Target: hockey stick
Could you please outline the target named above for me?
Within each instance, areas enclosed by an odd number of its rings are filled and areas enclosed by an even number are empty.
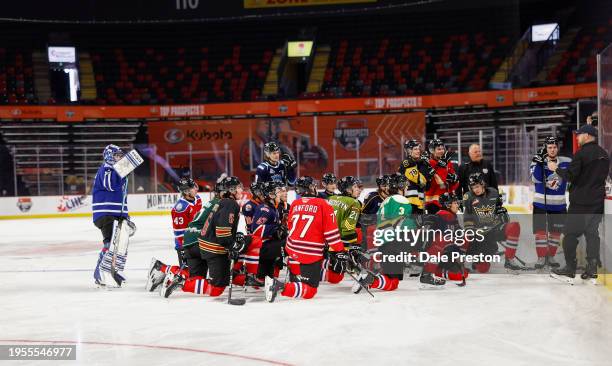
[[[365,286],[360,282],[357,279],[353,274],[347,271],[346,270],[347,275],[348,273],[350,277],[358,283],[359,283],[360,287],[366,291],[372,298],[375,298],[374,294],[370,291],[370,289]]]
[[[350,264],[351,266],[360,271],[360,273],[364,271],[368,273],[373,276],[376,276],[376,273],[368,269],[363,267],[350,255],[349,254]],[[375,297],[373,293],[365,286],[349,271],[345,271],[345,273],[349,274],[350,277],[358,283],[359,283],[360,287],[365,290],[368,294],[374,298]],[[365,254],[359,251],[359,255],[363,258],[365,258],[369,259]]]
[[[243,305],[246,303],[246,299],[242,298],[240,299],[232,298],[233,278],[233,269],[235,262],[236,261],[232,258],[230,262],[230,270],[229,287],[228,300],[228,304],[233,305]]]
[[[124,212],[126,196],[127,196],[128,178],[126,177],[126,181],[123,188],[122,197],[122,202],[120,216],[120,220],[115,229],[115,234],[113,238],[113,255],[111,263],[110,271],[113,278],[117,283],[120,287],[123,281],[117,281],[117,270],[116,265],[117,261],[118,243],[121,233],[123,222],[121,219]]]

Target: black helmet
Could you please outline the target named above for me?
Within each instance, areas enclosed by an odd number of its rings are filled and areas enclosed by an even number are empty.
[[[377,178],[376,179],[376,183],[378,187],[382,186],[383,185],[389,185],[390,175],[383,175]]]
[[[325,184],[329,184],[336,183],[338,180],[334,173],[325,173],[322,177],[321,181]]]
[[[272,141],[267,143],[264,145],[264,152],[267,153],[279,152],[281,150],[280,145],[276,142]]]
[[[226,193],[234,194],[237,192],[235,191],[237,187],[242,186],[242,184],[238,178],[234,176],[229,176],[224,179],[222,183],[224,187],[224,189]]]
[[[451,204],[454,202],[458,202],[460,201],[458,197],[453,193],[447,193],[449,192],[442,194],[439,198],[439,202],[442,207],[450,208]]]
[[[408,180],[406,176],[402,174],[397,173],[392,175],[391,174],[389,181],[389,192],[393,194],[397,193],[402,190],[407,186]]]
[[[404,149],[407,150],[411,150],[415,147],[419,147],[422,145],[415,139],[409,139],[411,140],[407,140],[404,144]]]
[[[556,137],[552,136],[545,138],[545,145],[548,145],[553,144],[559,146],[559,139]]]
[[[250,185],[250,190],[253,197],[259,197],[263,196],[263,187],[264,183],[260,182],[252,182]]]
[[[308,176],[303,176],[297,180],[295,185],[296,193],[301,196],[315,196],[316,189],[316,185],[315,181],[312,177]]]
[[[356,184],[361,187],[361,181],[353,176],[346,176],[341,179],[338,183],[338,188],[342,194],[348,193],[347,192],[347,190],[351,188],[352,186]]]
[[[220,195],[227,191],[227,188],[225,184],[226,174],[224,173],[217,179],[214,188],[214,192]]]
[[[484,176],[481,172],[477,172],[470,175],[469,174],[468,180],[468,184],[470,187],[477,184],[482,184],[483,186],[485,185],[485,181]]]
[[[264,200],[273,199],[276,197],[276,190],[278,186],[277,182],[272,181],[268,181],[268,182],[263,183],[262,189],[262,193]],[[269,196],[273,195],[273,197]]]
[[[441,139],[436,138],[431,140],[430,141],[428,145],[428,149],[430,153],[433,153],[438,146],[445,146]]]
[[[180,193],[183,193],[188,190],[197,187],[197,185],[193,179],[188,177],[184,177],[179,180],[179,181],[177,185],[177,188]]]

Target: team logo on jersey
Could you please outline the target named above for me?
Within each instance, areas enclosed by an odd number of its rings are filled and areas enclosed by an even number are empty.
[[[20,197],[17,202],[17,206],[20,210],[22,212],[27,212],[31,209],[32,205],[32,201],[30,197]]]
[[[361,146],[369,136],[369,129],[367,126],[367,120],[363,119],[341,119],[336,122],[336,127],[334,131],[334,139],[347,150],[354,151]]]
[[[487,168],[483,168],[485,169],[482,169],[483,174],[487,174],[488,173],[488,169]]]

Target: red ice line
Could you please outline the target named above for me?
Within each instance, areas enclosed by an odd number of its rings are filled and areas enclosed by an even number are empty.
[[[119,343],[87,341],[78,341],[61,340],[57,341],[17,339],[0,339],[0,342],[31,343],[69,344],[78,344],[101,345],[120,346],[137,347],[157,349],[171,350],[191,352],[212,354],[213,355],[232,357],[261,362],[275,365],[294,366],[291,364],[252,356],[248,356],[208,350],[182,347],[166,346],[141,344]]]

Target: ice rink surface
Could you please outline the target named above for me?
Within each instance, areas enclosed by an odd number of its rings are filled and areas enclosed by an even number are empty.
[[[139,229],[131,243],[126,272],[129,281],[124,288],[112,290],[97,289],[93,284],[92,273],[100,247],[101,235],[89,218],[41,219],[0,221],[0,344],[29,344],[53,342],[77,345],[77,361],[56,361],[52,364],[81,365],[252,365],[277,364],[306,365],[573,365],[610,365],[612,361],[612,297],[606,289],[588,284],[568,285],[549,278],[547,274],[521,274],[471,275],[464,289],[451,284],[440,290],[419,291],[415,278],[403,281],[394,293],[375,292],[375,300],[366,294],[353,295],[350,291],[351,282],[345,281],[335,286],[322,284],[314,300],[295,300],[281,297],[273,304],[265,303],[262,293],[250,292],[245,306],[229,306],[225,294],[215,299],[179,292],[168,299],[144,291],[146,269],[153,255],[170,264],[177,260],[172,243],[170,218],[159,216],[134,217]],[[533,238],[523,235],[531,243],[518,251],[525,258],[534,259]],[[6,363],[9,364],[41,364],[38,360]]]

